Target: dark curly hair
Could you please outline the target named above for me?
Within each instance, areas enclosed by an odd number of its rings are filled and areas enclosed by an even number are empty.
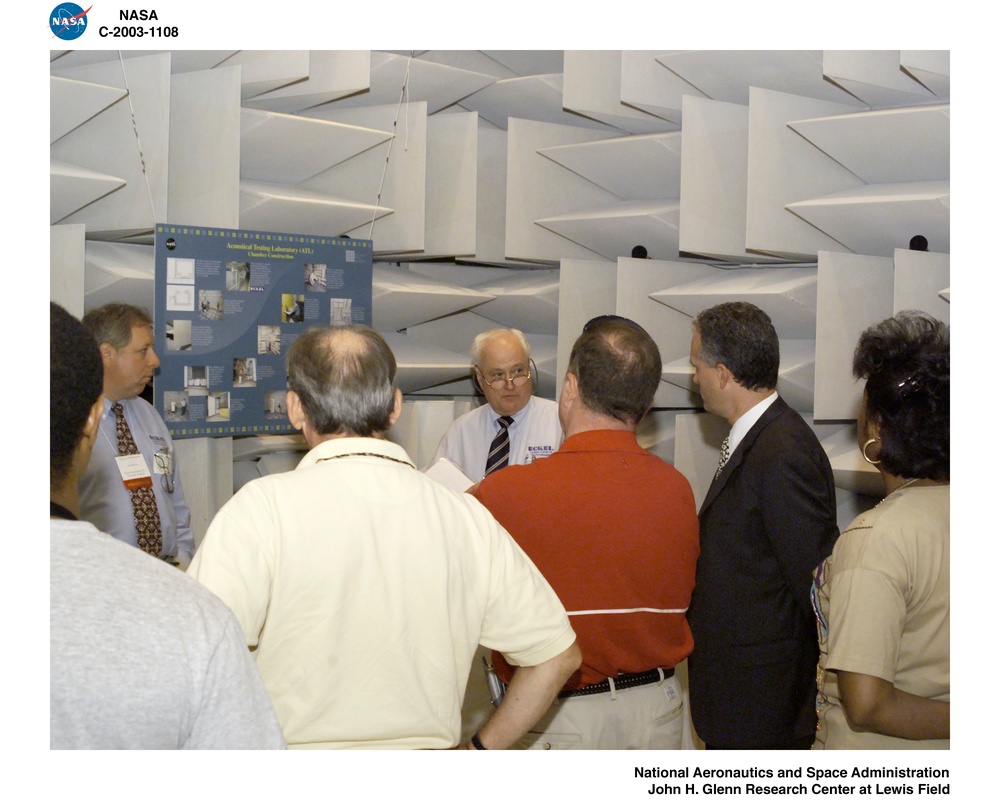
[[[97,343],[78,320],[58,304],[50,302],[50,489],[60,489],[68,476],[75,451],[81,440],[88,415],[103,390],[103,363]]]
[[[879,457],[882,465],[889,473],[902,477],[950,480],[950,335],[948,326],[923,312],[904,311],[867,329],[861,336],[853,357],[853,372],[856,377],[867,381],[865,388],[865,411],[868,419],[880,426],[881,447]]]

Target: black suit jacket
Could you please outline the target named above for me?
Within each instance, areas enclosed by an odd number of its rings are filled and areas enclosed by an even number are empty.
[[[696,731],[706,743],[726,748],[764,748],[777,746],[814,733],[818,649],[815,618],[810,605],[812,570],[830,553],[838,534],[834,485],[830,462],[815,435],[800,416],[779,397],[747,433],[706,495],[699,515],[701,548],[688,618],[695,641],[689,664],[691,710]]]

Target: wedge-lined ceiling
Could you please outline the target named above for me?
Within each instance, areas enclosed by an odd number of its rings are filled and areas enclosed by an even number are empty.
[[[377,261],[373,314],[376,327],[393,336],[409,396],[472,396],[467,350],[474,333],[499,325],[520,326],[535,344],[541,392],[554,395],[581,323],[596,313],[626,313],[649,327],[663,351],[664,373],[658,404],[670,418],[651,435],[665,457],[711,449],[710,440],[676,447],[675,436],[706,436],[699,426],[675,425],[674,416],[700,407],[687,362],[690,316],[721,299],[746,299],[772,314],[782,342],[781,392],[799,409],[840,429],[853,417],[859,390],[845,373],[844,359],[861,329],[906,305],[949,319],[950,84],[948,51],[55,51],[51,53],[50,126],[53,275],[77,268],[84,272],[85,308],[117,295],[152,307],[152,229],[159,222],[372,238]],[[909,249],[914,236],[926,237],[927,251]],[[631,258],[638,244],[649,258]]]

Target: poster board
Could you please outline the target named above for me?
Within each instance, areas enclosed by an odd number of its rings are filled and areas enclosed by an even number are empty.
[[[164,224],[158,224],[155,239],[155,349],[162,363],[154,382],[154,401],[173,438],[282,434],[294,432],[286,416],[286,354],[297,337],[310,326],[353,323],[371,325],[372,281],[372,245],[371,240]]]

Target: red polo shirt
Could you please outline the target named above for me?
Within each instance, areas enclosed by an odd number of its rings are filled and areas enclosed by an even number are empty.
[[[671,465],[642,449],[631,431],[588,431],[569,437],[555,454],[526,466],[508,466],[485,479],[473,493],[506,528],[554,588],[570,616],[583,656],[583,665],[568,681],[565,688],[572,689],[602,681],[605,677],[673,666],[690,654],[694,643],[685,616],[692,592],[699,549],[697,512],[689,482]],[[509,682],[515,669],[494,652],[493,662],[502,681]]]

